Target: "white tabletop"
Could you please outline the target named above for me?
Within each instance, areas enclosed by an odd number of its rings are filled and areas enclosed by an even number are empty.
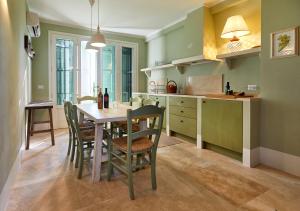
[[[97,103],[93,103],[89,104],[81,104],[77,105],[78,110],[85,115],[91,119],[95,121],[95,123],[103,123],[110,122],[123,121],[127,120],[127,110],[133,108],[130,106],[126,105],[118,104],[117,108],[101,109],[100,111],[98,108]]]

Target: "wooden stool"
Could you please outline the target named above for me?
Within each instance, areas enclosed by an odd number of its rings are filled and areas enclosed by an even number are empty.
[[[53,122],[52,111],[53,107],[53,103],[49,101],[43,101],[39,102],[32,102],[25,106],[25,112],[28,111],[27,126],[27,132],[25,149],[27,150],[29,149],[30,141],[30,136],[31,136],[35,133],[44,133],[49,132],[51,133],[51,137],[52,145],[55,145],[54,135]],[[49,120],[45,121],[33,121],[33,114],[35,110],[39,110],[42,109],[47,109],[49,113]],[[49,123],[50,125],[50,129],[44,130],[38,130],[34,131],[34,125],[37,124],[42,124],[44,123]]]

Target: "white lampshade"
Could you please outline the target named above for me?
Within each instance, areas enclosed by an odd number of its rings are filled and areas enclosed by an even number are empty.
[[[221,35],[221,38],[229,38],[227,39],[242,37],[240,36],[244,36],[250,33],[250,32],[246,23],[244,19],[241,15],[237,15],[228,18],[224,27],[223,31]]]
[[[88,41],[86,45],[85,50],[89,52],[94,53],[99,51],[99,48],[92,46],[90,41]]]
[[[100,47],[105,47],[106,45],[105,37],[104,36],[100,31],[100,27],[98,25],[97,31],[91,38],[91,46],[97,47],[102,48]]]

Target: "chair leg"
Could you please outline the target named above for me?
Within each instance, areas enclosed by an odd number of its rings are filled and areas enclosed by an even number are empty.
[[[151,161],[150,159],[151,165],[151,175],[152,189],[155,190],[157,189],[156,176],[156,152],[157,151],[153,150],[151,152]]]
[[[112,158],[112,147],[111,140],[108,140],[108,167],[107,180],[110,181],[112,176],[113,171]]]
[[[133,177],[132,168],[132,163],[131,156],[129,157],[127,157],[128,165],[128,186],[129,196],[131,200],[134,200],[134,191],[133,186],[132,175]]]
[[[69,141],[67,155],[69,156],[71,151],[72,145],[72,135],[70,129],[69,130]]]
[[[79,164],[80,154],[78,147],[76,150],[76,157],[75,164],[75,168],[78,168]]]
[[[79,166],[78,179],[81,179],[82,178],[83,166],[84,156],[84,152],[81,146],[80,149],[80,153]]]
[[[71,157],[70,159],[72,163],[74,160],[74,159],[76,148],[76,141],[77,141],[74,135],[73,135],[71,140],[72,142]],[[78,156],[78,153],[76,153],[77,155],[75,156]],[[77,160],[77,157],[76,158]]]

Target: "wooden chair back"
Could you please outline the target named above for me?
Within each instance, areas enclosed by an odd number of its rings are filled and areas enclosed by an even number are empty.
[[[159,105],[159,101],[158,101],[151,99],[144,99],[143,102],[143,106],[152,105],[158,106]]]
[[[131,98],[130,101],[130,106],[137,107],[141,107],[143,104],[143,99],[140,97],[133,97],[135,98]]]
[[[133,141],[139,138],[145,137],[149,137],[151,140],[153,135],[155,137],[153,142],[154,150],[156,151],[160,137],[162,128],[165,107],[160,107],[160,108],[154,105],[147,105],[134,110],[129,109],[127,112],[127,126],[128,124],[127,142],[128,154],[130,155],[132,152],[131,148],[132,144],[132,140]],[[144,130],[136,132],[133,132],[132,129],[133,121],[137,119],[150,119],[153,123],[154,124],[150,124],[150,127]],[[155,125],[155,120],[158,119],[158,123],[156,127]]]
[[[77,97],[77,103],[80,104],[84,101],[90,101],[97,102],[97,97],[91,96],[84,96],[82,97]]]

